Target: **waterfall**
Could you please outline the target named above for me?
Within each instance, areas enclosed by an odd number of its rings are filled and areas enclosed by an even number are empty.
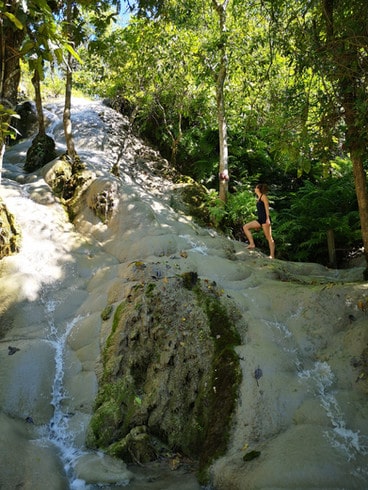
[[[139,468],[85,447],[86,434],[98,388],[99,359],[113,322],[102,324],[101,313],[107,305],[121,302],[131,282],[131,265],[135,260],[150,263],[157,272],[156,281],[170,260],[175,260],[175,275],[193,271],[210,289],[215,282],[220,294],[234,302],[234,319],[243,342],[237,349],[243,377],[238,396],[228,451],[212,464],[213,483],[217,489],[252,490],[258,488],[321,488],[362,489],[368,487],[368,411],[365,393],[349,358],[359,356],[367,342],[366,313],[356,306],[366,295],[365,285],[357,282],[349,271],[330,271],[315,264],[295,264],[269,260],[257,251],[251,253],[240,243],[195,225],[190,218],[170,208],[172,190],[158,170],[151,177],[149,163],[142,162],[142,144],[135,139],[127,141],[126,120],[98,102],[74,101],[72,118],[77,150],[93,177],[114,183],[119,194],[115,204],[116,220],[108,226],[95,218],[87,204],[73,227],[65,210],[38,172],[26,175],[22,167],[30,141],[24,141],[8,149],[5,155],[1,194],[22,229],[21,253],[0,261],[0,487],[5,490],[19,487],[25,490],[96,490],[102,486],[110,490],[127,486],[131,490],[197,490],[201,488],[193,474],[184,469],[173,471],[159,461]],[[47,106],[53,115],[47,132],[55,137],[59,151],[64,152],[60,103]],[[119,177],[111,175],[111,168],[119,161]],[[248,450],[258,457],[250,461],[245,458]],[[255,379],[255,369],[261,369],[262,377]]]
[[[9,490],[19,485],[26,489],[50,489],[91,490],[99,488],[122,488],[130,483],[130,488],[139,490],[146,480],[155,480],[151,490],[161,490],[161,478],[176,483],[179,490],[181,482],[193,481],[193,488],[199,488],[192,475],[174,474],[168,478],[167,469],[158,467],[131,473],[124,462],[86,448],[84,442],[97,388],[95,369],[100,346],[99,333],[100,313],[106,303],[106,291],[93,293],[93,286],[98,290],[99,284],[90,285],[100,270],[116,276],[118,261],[103,249],[93,238],[81,235],[69,221],[66,211],[39,174],[24,174],[22,166],[30,140],[8,148],[5,159],[2,193],[10,210],[15,216],[22,231],[22,243],[20,253],[8,258],[0,264],[1,286],[0,294],[9,304],[9,321],[13,326],[3,342],[17,347],[14,357],[3,357],[3,366],[12,365],[2,378],[2,411],[18,420],[22,452],[18,461],[12,445],[7,450],[10,463],[7,470],[2,466],[6,459],[0,460],[0,487]],[[102,106],[81,100],[75,107],[73,123],[79,152],[99,175],[108,175],[121,141],[121,135],[108,136],[99,116]],[[58,149],[64,148],[60,107],[56,104],[48,115],[52,122],[48,127],[48,134],[56,138]],[[10,438],[16,442],[17,438],[13,430]],[[4,423],[11,427],[12,423],[6,419]],[[30,453],[34,462],[28,462]],[[8,480],[2,480],[9,471]],[[78,356],[78,348],[83,352]]]

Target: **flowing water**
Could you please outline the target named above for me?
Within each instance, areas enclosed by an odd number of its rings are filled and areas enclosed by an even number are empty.
[[[9,330],[0,342],[1,368],[0,457],[0,489],[7,490],[16,488],[35,489],[91,489],[103,487],[144,489],[149,481],[152,489],[171,488],[189,490],[199,487],[192,473],[185,471],[172,472],[167,465],[156,463],[143,468],[127,468],[124,463],[84,448],[84,441],[94,399],[97,393],[97,379],[94,371],[99,354],[99,335],[95,328],[88,329],[104,307],[98,290],[91,306],[87,299],[100,284],[93,279],[101,273],[115,275],[114,268],[119,264],[115,258],[103,251],[99,243],[78,233],[70,223],[64,209],[50,191],[40,175],[25,175],[22,168],[30,141],[25,141],[9,149],[5,156],[1,194],[22,229],[22,245],[20,253],[3,261],[0,268],[1,282],[0,296],[3,306],[2,330]],[[93,171],[100,175],[108,174],[112,164],[116,159],[115,151],[120,151],[119,134],[115,135],[117,145],[107,152],[105,147],[110,144],[97,113],[107,108],[80,101],[73,121],[79,155],[90,162]],[[59,151],[63,151],[63,133],[59,106],[55,105],[49,115],[51,122],[48,132],[56,138]],[[10,357],[9,347],[16,350]]]
[[[172,217],[166,205],[155,197],[160,190],[160,178],[153,177],[152,194],[143,193],[144,178],[133,174],[135,158],[132,152],[136,143],[122,139],[120,128],[127,126],[102,125],[101,117],[106,111],[99,103],[74,102],[73,122],[78,153],[96,176],[108,180],[112,166],[124,158],[126,169],[119,178],[135,193],[129,206],[137,212],[137,200],[141,199],[144,217],[148,208],[164,231],[171,227],[191,263],[191,270],[218,283],[238,304],[247,326],[242,333],[245,340],[238,350],[244,374],[234,433],[227,457],[218,471],[216,489],[317,488],[368,489],[368,431],[366,394],[358,392],[348,376],[349,354],[358,354],[368,339],[365,316],[354,310],[359,337],[358,343],[344,324],[344,317],[354,305],[355,300],[348,303],[349,288],[342,290],[331,301],[332,311],[319,301],[321,295],[280,282],[268,281],[270,266],[255,253],[246,255],[237,243],[239,260],[229,260],[213,232],[195,229],[182,218]],[[85,448],[84,443],[97,389],[96,369],[100,352],[101,323],[100,314],[106,304],[107,290],[120,276],[119,264],[138,246],[136,241],[130,249],[130,233],[115,245],[103,224],[95,224],[93,237],[85,223],[79,223],[79,231],[70,224],[64,209],[39,174],[25,175],[22,169],[29,140],[10,148],[5,156],[1,195],[21,226],[23,238],[21,252],[0,262],[1,331],[5,333],[0,343],[0,489],[75,490],[105,488],[128,488],[132,490],[196,490],[200,488],[188,467],[172,472],[163,462],[137,468]],[[59,151],[64,151],[60,106],[51,106],[49,132],[55,136]],[[245,464],[242,459],[245,447],[254,448],[267,441],[268,446],[258,461]],[[165,234],[151,236],[149,246],[162,246],[165,254],[169,254],[174,238]],[[143,235],[139,244],[141,254],[146,246]],[[262,377],[254,379],[255,368],[261,369]],[[221,485],[221,474],[226,475],[226,484]],[[330,271],[332,282],[337,271]]]

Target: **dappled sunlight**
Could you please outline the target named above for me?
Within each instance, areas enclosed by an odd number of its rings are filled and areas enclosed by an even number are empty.
[[[152,201],[151,207],[154,212],[159,213],[165,210],[165,207],[161,202],[157,201]]]

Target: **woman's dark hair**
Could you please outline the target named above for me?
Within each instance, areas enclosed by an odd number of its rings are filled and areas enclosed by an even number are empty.
[[[267,194],[268,190],[268,188],[267,184],[263,183],[258,183],[260,184],[257,184],[256,188],[258,188],[262,194]]]

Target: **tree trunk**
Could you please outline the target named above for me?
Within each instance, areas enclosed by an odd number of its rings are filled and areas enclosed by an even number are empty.
[[[74,142],[72,134],[71,111],[72,82],[72,56],[70,52],[68,52],[66,63],[66,77],[65,96],[65,100],[63,116],[63,121],[64,131],[67,149],[67,153],[73,164],[75,160],[76,152]],[[72,34],[72,24],[73,20],[72,7],[72,0],[68,0],[66,8],[67,37],[69,42],[72,42],[73,37]]]
[[[337,82],[339,89],[339,101],[344,109],[344,118],[346,126],[346,149],[349,153],[352,161],[355,187],[360,218],[362,238],[367,267],[364,274],[366,280],[368,277],[368,203],[367,178],[363,163],[367,152],[367,138],[362,128],[367,120],[361,117],[362,107],[367,107],[367,96],[366,85],[364,81],[364,71],[360,70],[362,53],[367,49],[367,36],[363,35],[354,39],[347,37],[340,26],[341,32],[337,32],[335,17],[339,14],[336,3],[332,0],[322,0],[322,13],[325,21],[327,38],[326,43],[327,53],[332,61],[332,69],[329,75],[333,82]],[[352,8],[350,21],[355,20],[358,33],[360,11],[359,8]],[[365,32],[365,26],[361,32]]]
[[[0,48],[1,52],[0,61],[0,95],[1,101],[6,101],[11,107],[17,104],[18,89],[21,73],[19,59],[20,56],[19,51],[25,36],[25,29],[19,29],[14,26],[16,25],[8,25],[8,27],[4,27],[4,19],[0,15]],[[14,1],[7,4],[6,10],[14,15],[19,3]]]
[[[330,228],[327,232],[327,240],[328,248],[329,260],[329,264],[327,264],[331,267],[336,267],[336,254],[335,241],[334,230]]]
[[[0,104],[7,108],[11,108],[16,105],[21,71],[20,72],[19,53],[20,47],[25,36],[24,29],[19,29],[12,25],[8,25],[8,27],[4,27],[4,17],[0,14]],[[3,157],[5,150],[5,138],[2,131],[0,134],[0,185],[1,183],[1,175],[2,171]],[[19,2],[13,0],[6,4],[6,12],[15,13],[18,7]]]
[[[3,163],[3,159],[5,151],[5,143],[4,141],[0,141],[0,184],[1,186],[2,169]]]
[[[228,168],[228,155],[227,132],[227,127],[225,105],[224,88],[227,72],[227,55],[226,26],[226,10],[230,0],[226,0],[220,5],[217,0],[213,0],[213,4],[219,16],[220,38],[220,63],[216,83],[216,89],[217,109],[219,133],[219,147],[220,151],[219,164],[219,196],[222,201],[226,203],[229,177]]]
[[[219,161],[219,196],[222,201],[226,202],[228,187],[229,174],[228,173],[228,155],[227,132],[227,128],[224,97],[224,83],[226,75],[226,59],[219,72],[217,84],[217,105],[218,115],[219,137],[220,158]]]
[[[38,133],[41,137],[45,135],[45,125],[43,111],[41,92],[40,83],[40,78],[38,70],[36,69],[32,78],[32,83],[34,87],[35,93],[35,100],[38,119]]]
[[[357,195],[358,206],[360,218],[361,230],[365,256],[367,264],[367,270],[368,268],[368,203],[367,182],[366,173],[363,165],[363,161],[362,154],[356,151],[352,151],[351,156],[353,167],[354,178],[356,195]]]
[[[67,149],[67,153],[73,164],[75,160],[76,152],[74,142],[72,134],[71,109],[72,80],[72,70],[70,65],[72,61],[72,57],[69,53],[68,56],[66,78],[65,102],[64,106],[63,119],[64,131]]]
[[[362,123],[359,110],[366,95],[361,89],[360,81],[353,70],[349,70],[352,74],[348,76],[344,73],[349,73],[346,69],[346,72],[340,72],[339,83],[343,109],[344,107],[344,118],[346,125],[346,148],[350,154],[351,161],[352,160],[355,189],[357,198],[361,228],[362,238],[367,267],[365,275],[368,275],[368,204],[367,181],[366,172],[364,168],[364,161],[367,150],[367,141],[363,134],[361,129]],[[336,57],[336,61],[342,62],[344,66],[348,67],[350,63],[356,62],[358,67],[359,56],[357,50],[354,48],[344,51],[342,56]]]

